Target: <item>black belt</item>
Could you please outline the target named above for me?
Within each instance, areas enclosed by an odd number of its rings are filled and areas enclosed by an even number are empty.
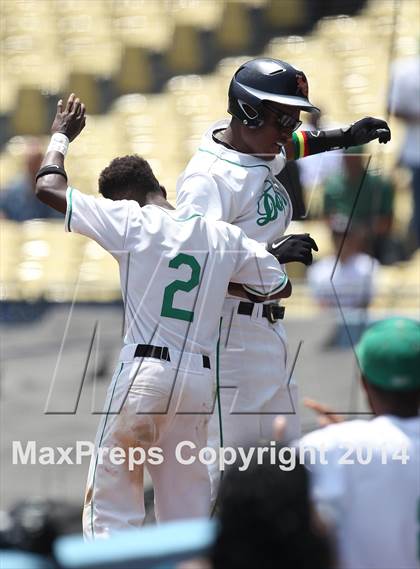
[[[138,344],[135,351],[134,357],[148,357],[167,361],[171,361],[168,347],[161,347],[149,345]],[[206,355],[202,355],[203,367],[209,369],[211,368],[210,363],[210,358]]]
[[[278,320],[284,318],[285,311],[285,307],[272,303],[268,304],[264,304],[263,307],[262,316],[268,319],[271,323],[275,323]],[[246,315],[251,316],[253,312],[255,304],[254,303],[246,302],[241,301],[238,306],[238,314]]]

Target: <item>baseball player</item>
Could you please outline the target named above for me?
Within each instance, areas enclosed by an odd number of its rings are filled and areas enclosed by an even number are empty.
[[[117,158],[99,175],[99,190],[105,200],[85,195],[67,184],[64,160],[68,145],[81,131],[85,122],[85,107],[72,93],[64,109],[60,100],[52,129],[53,137],[37,176],[36,193],[41,201],[66,214],[65,225],[67,231],[80,233],[93,239],[113,255],[118,262],[126,317],[126,333],[118,364],[107,395],[105,410],[97,433],[95,454],[92,458],[88,479],[83,520],[86,538],[105,537],[115,530],[141,525],[144,519],[143,468],[146,462],[155,489],[155,511],[158,521],[207,515],[210,507],[210,483],[207,468],[198,458],[187,466],[177,459],[178,443],[189,441],[187,460],[207,444],[207,420],[214,403],[214,375],[218,360],[214,356],[222,306],[230,280],[255,300],[269,295],[288,296],[292,288],[279,262],[258,243],[247,238],[241,230],[222,222],[210,223],[189,206],[175,210],[165,199],[166,193],[154,176],[148,163],[136,155]]]
[[[398,317],[377,322],[366,331],[356,349],[363,385],[375,418],[369,421],[357,420],[340,422],[312,432],[301,439],[299,446],[305,450],[305,461],[312,474],[312,495],[321,512],[332,525],[336,533],[339,566],[345,569],[375,569],[380,568],[411,569],[419,566],[420,512],[420,326],[417,321]],[[325,413],[325,407],[310,401],[310,406],[323,414],[323,420],[333,422],[338,419]],[[317,451],[310,457],[310,449]]]
[[[308,85],[305,74],[282,60],[259,58],[247,62],[236,71],[230,83],[228,111],[232,116],[231,121],[221,121],[213,125],[204,136],[198,149],[177,182],[177,206],[182,207],[192,204],[203,214],[215,220],[223,220],[238,226],[249,236],[262,243],[271,245],[281,263],[296,261],[309,265],[312,261],[312,251],[317,247],[309,235],[291,235],[283,237],[292,217],[292,206],[288,194],[276,178],[287,161],[329,150],[366,143],[377,138],[384,143],[390,140],[390,131],[385,121],[372,118],[361,119],[349,127],[326,131],[297,131],[301,124],[300,111],[319,110],[308,100]],[[273,414],[288,414],[288,437],[299,436],[297,386],[287,375],[286,335],[282,323],[284,308],[271,303],[261,306],[239,300],[230,294],[226,299],[223,309],[220,342],[220,413],[214,412],[209,425],[209,441],[212,446],[234,446],[246,441],[270,438]],[[211,467],[212,495],[214,499],[220,473]]]

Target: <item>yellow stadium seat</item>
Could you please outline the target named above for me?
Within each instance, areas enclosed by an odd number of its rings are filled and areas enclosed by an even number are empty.
[[[101,99],[100,86],[96,77],[91,73],[87,73],[74,71],[74,72],[69,73],[67,80],[67,87],[65,91],[67,93],[75,92],[84,103],[90,114],[98,114],[101,109]]]
[[[112,2],[107,2],[112,14],[114,33],[124,47],[130,46],[134,46],[140,47],[158,52],[162,52],[169,48],[173,30],[174,22],[170,15],[169,3],[164,3],[160,0],[115,0]]]
[[[169,69],[172,74],[186,74],[200,72],[203,68],[203,63],[204,53],[200,35],[200,30],[195,26],[190,24],[178,23],[173,31],[172,44],[171,48],[166,54],[166,62]]]
[[[12,125],[15,134],[41,135],[46,133],[50,125],[47,123],[48,115],[47,102],[41,91],[36,88],[26,87],[22,87],[19,91],[12,117]]]
[[[216,39],[221,53],[232,54],[242,54],[251,46],[253,39],[253,24],[250,11],[246,4],[238,2],[228,2],[225,6],[221,23],[216,32]]]
[[[282,2],[278,2],[278,0],[269,0],[264,11],[264,15],[267,25],[275,29],[292,29],[304,25],[307,20],[307,2],[304,0],[282,0]]]
[[[148,49],[140,46],[126,45],[122,51],[120,67],[115,77],[115,81],[118,93],[122,95],[132,93],[149,93],[153,91],[155,87],[155,81],[150,53]]]

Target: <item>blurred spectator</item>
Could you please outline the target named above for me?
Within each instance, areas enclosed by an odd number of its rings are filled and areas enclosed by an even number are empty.
[[[410,569],[418,566],[418,546],[419,532],[418,517],[420,501],[420,419],[418,412],[420,401],[420,324],[408,318],[391,318],[375,324],[366,331],[356,349],[362,383],[375,418],[369,421],[357,420],[338,422],[336,416],[329,414],[324,405],[317,406],[330,425],[304,436],[299,446],[306,449],[305,455],[311,475],[312,494],[319,512],[335,531],[337,543],[339,567],[343,569],[370,569],[387,568]],[[313,449],[315,458],[310,458],[309,449]],[[313,401],[310,407],[317,409]]]
[[[16,177],[8,186],[0,190],[0,217],[4,217],[19,222],[37,218],[63,218],[63,215],[50,208],[38,200],[33,189],[35,185],[35,176],[40,167],[44,154],[41,146],[38,140],[34,139],[29,141],[25,150],[24,165],[24,172]]]
[[[370,254],[377,258],[381,263],[388,264],[396,260],[394,248],[391,238],[391,232],[393,216],[393,188],[389,180],[366,170],[362,147],[355,147],[347,150],[343,156],[343,169],[341,173],[327,179],[324,190],[324,214],[330,224],[332,216],[341,215],[351,219],[351,224],[357,224],[358,230],[363,232],[364,239],[360,250]]]
[[[211,557],[214,569],[277,569],[281,567],[305,569],[328,569],[332,567],[332,552],[325,528],[311,506],[309,496],[308,475],[303,466],[297,463],[295,467],[289,470],[279,469],[279,462],[270,461],[270,453],[264,453],[258,462],[258,452],[254,452],[253,459],[246,470],[240,471],[236,465],[226,472],[220,488],[219,530]],[[291,450],[285,450],[284,459]],[[280,447],[276,451],[277,457]]]
[[[337,306],[336,295],[342,307],[367,308],[372,298],[374,291],[374,276],[379,263],[367,254],[360,252],[363,241],[363,232],[356,226],[345,233],[347,221],[345,217],[336,216],[332,221],[332,238],[334,246],[335,254],[323,258],[308,268],[308,280],[314,295],[319,301],[322,306]]]
[[[375,276],[378,266],[378,262],[367,254],[362,252],[364,239],[363,229],[354,224],[345,232],[349,221],[346,217],[338,215],[330,218],[332,237],[335,253],[320,260],[308,268],[307,277],[309,286],[313,295],[323,307],[328,307],[336,311],[336,325],[332,335],[327,342],[326,347],[347,347],[358,341],[366,325],[366,310],[370,303],[374,294],[375,286]]]
[[[391,84],[389,91],[389,112],[405,123],[405,138],[400,151],[400,163],[411,171],[412,177],[413,207],[413,214],[412,223],[416,242],[415,247],[420,247],[420,55],[397,61],[393,64]]]

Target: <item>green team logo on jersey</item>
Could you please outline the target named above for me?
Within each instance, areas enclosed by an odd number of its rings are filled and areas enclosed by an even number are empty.
[[[280,212],[284,211],[287,206],[287,201],[283,195],[279,192],[277,188],[270,180],[266,180],[263,193],[258,202],[257,211],[260,217],[256,219],[258,225],[263,226],[277,219]]]

